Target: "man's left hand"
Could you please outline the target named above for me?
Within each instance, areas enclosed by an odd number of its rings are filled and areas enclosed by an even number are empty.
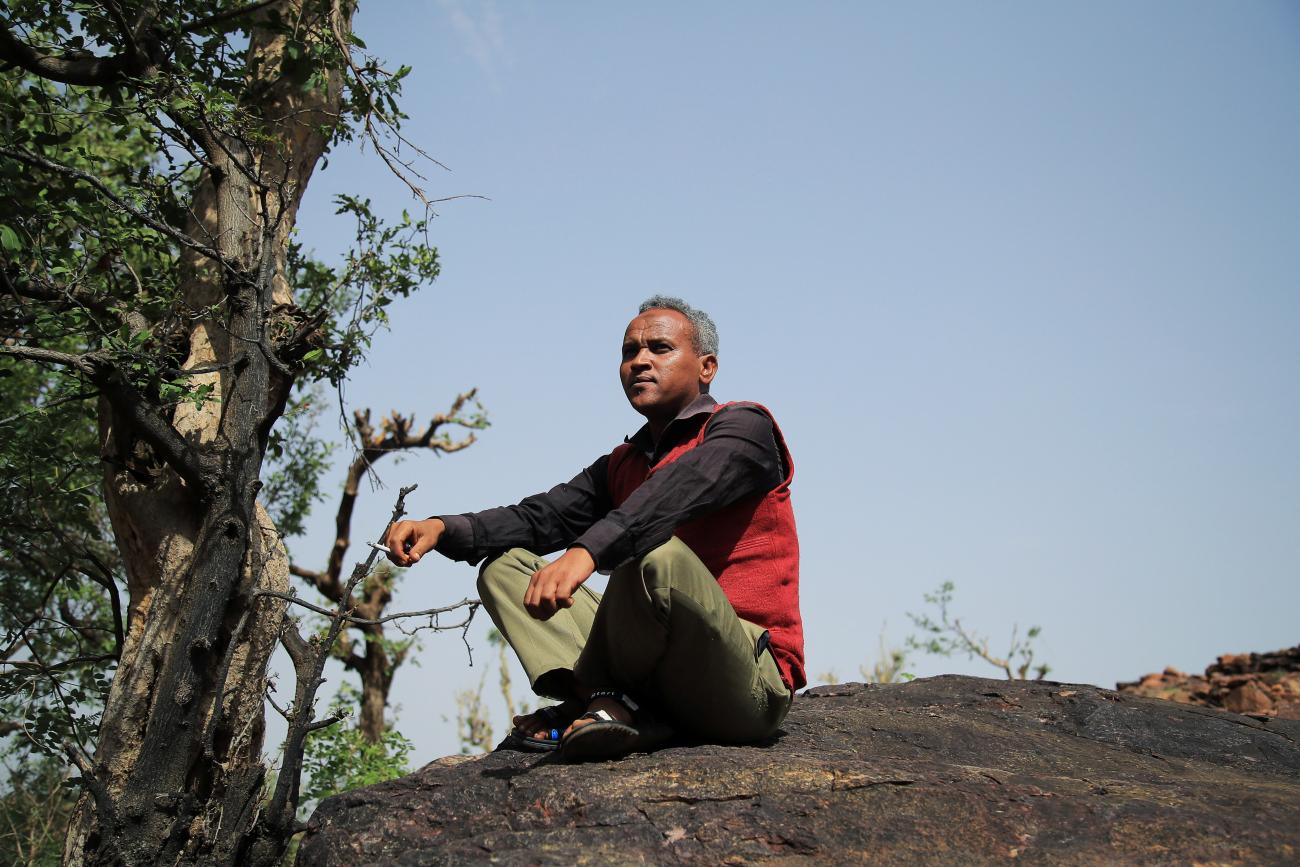
[[[573,604],[573,594],[595,571],[595,563],[590,553],[584,548],[574,547],[556,560],[533,574],[523,601],[525,607],[533,618],[546,621],[562,608],[570,608]]]

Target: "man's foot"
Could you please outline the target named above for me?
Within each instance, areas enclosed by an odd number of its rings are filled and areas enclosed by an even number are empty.
[[[598,690],[593,692],[586,712],[569,726],[561,740],[560,757],[567,762],[616,759],[633,752],[652,749],[671,737],[673,731],[667,726],[657,722],[643,709],[627,696],[612,690]]]
[[[590,701],[583,715],[575,719],[565,730],[562,736],[566,737],[575,730],[590,724],[601,721],[597,713],[603,711],[616,722],[630,724],[633,720],[632,711],[621,702],[614,698],[605,696],[597,696]]]
[[[514,716],[513,727],[510,738],[518,745],[526,749],[541,750],[551,750],[558,746],[561,734],[581,711],[581,702],[576,699],[570,699],[558,705],[544,706],[530,713]]]

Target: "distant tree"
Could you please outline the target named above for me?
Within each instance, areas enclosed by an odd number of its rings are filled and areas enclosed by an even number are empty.
[[[77,3],[10,0],[0,18],[0,341],[0,381],[28,404],[6,409],[0,436],[9,501],[0,506],[5,613],[4,724],[34,748],[68,757],[83,792],[63,854],[67,864],[275,864],[294,830],[305,740],[336,717],[312,715],[324,654],[342,629],[366,621],[340,604],[328,610],[325,634],[305,637],[285,611],[291,600],[288,559],[274,522],[258,501],[266,452],[284,435],[276,426],[299,385],[319,381],[339,385],[386,320],[386,306],[436,276],[439,264],[419,218],[386,226],[363,199],[342,197],[337,205],[357,223],[356,244],[337,268],[313,260],[291,239],[299,203],[316,166],[332,145],[361,135],[422,200],[410,159],[419,153],[401,139],[396,99],[406,68],[389,72],[353,36],[351,0],[184,0],[169,5],[140,0]],[[280,770],[268,797],[261,757],[267,661],[278,641],[288,647],[298,678]],[[343,600],[364,580],[374,556],[344,584]]]
[[[457,734],[462,755],[492,751],[497,742],[484,693],[491,666],[490,661],[482,672],[474,688],[459,691],[455,694]],[[518,702],[513,693],[509,664],[509,648],[503,636],[494,628],[489,628],[487,637],[489,645],[497,650],[498,686],[506,711],[506,719],[512,719],[515,715],[528,713],[529,709],[527,702]]]
[[[367,576],[354,598],[344,599],[345,576],[343,570],[352,535],[352,518],[362,482],[382,457],[420,450],[442,454],[460,451],[475,443],[474,431],[489,424],[473,389],[457,396],[448,412],[435,414],[421,431],[414,429],[413,419],[393,412],[383,418],[376,431],[368,409],[353,413],[354,456],[349,464],[335,516],[335,535],[322,570],[301,567],[299,558],[293,557],[289,570],[331,602],[349,609],[368,623],[353,623],[334,646],[333,655],[360,678],[358,732],[369,744],[380,744],[388,728],[384,717],[394,675],[413,647],[414,637],[406,635],[396,641],[386,633],[383,619],[399,573],[386,565]],[[323,449],[305,445],[312,438],[300,434],[297,446],[290,453],[312,461]],[[442,429],[453,425],[471,430],[463,439],[454,439]],[[301,503],[288,498],[285,517],[294,522],[293,509],[302,510]],[[307,487],[296,481],[286,486],[301,500]],[[314,479],[320,474],[309,469],[289,476]],[[350,637],[353,631],[359,633],[357,640]]]
[[[0,771],[6,778],[5,792],[0,795],[0,851],[5,859],[4,863],[32,867],[54,867],[59,864],[67,824],[76,805],[76,792],[67,786],[64,764],[56,759],[16,748],[13,743],[4,743],[0,748]]]
[[[906,649],[887,646],[883,630],[878,641],[878,652],[876,660],[869,669],[864,665],[859,666],[859,671],[866,683],[893,683],[912,679],[912,675],[906,672],[907,654]]]
[[[927,614],[907,614],[915,626],[922,630],[921,637],[909,636],[906,641],[906,649],[947,657],[963,653],[969,658],[978,658],[1001,670],[1007,679],[1026,680],[1032,671],[1035,680],[1043,680],[1051,668],[1045,663],[1034,664],[1035,653],[1032,644],[1041,632],[1040,626],[1033,626],[1021,638],[1018,625],[1013,626],[1006,655],[999,656],[994,653],[988,640],[967,629],[959,619],[950,615],[949,609],[954,593],[953,582],[944,582],[934,593],[924,594],[925,601],[937,608],[937,619]]]

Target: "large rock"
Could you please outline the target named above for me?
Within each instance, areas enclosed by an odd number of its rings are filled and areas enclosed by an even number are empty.
[[[1300,724],[1117,694],[1097,687],[945,676],[898,685],[820,687],[797,698],[781,736],[759,747],[677,746],[615,762],[569,766],[536,755],[501,751],[479,758],[438,760],[410,776],[327,799],[315,812],[297,858],[301,866],[494,862],[507,864],[740,863],[775,861],[992,863],[1014,858],[1065,863],[1300,863]]]

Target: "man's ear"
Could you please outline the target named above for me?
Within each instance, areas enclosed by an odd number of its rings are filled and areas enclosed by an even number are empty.
[[[718,361],[716,355],[712,354],[708,354],[701,357],[700,362],[700,370],[699,379],[702,386],[707,387],[717,374],[718,368]]]

